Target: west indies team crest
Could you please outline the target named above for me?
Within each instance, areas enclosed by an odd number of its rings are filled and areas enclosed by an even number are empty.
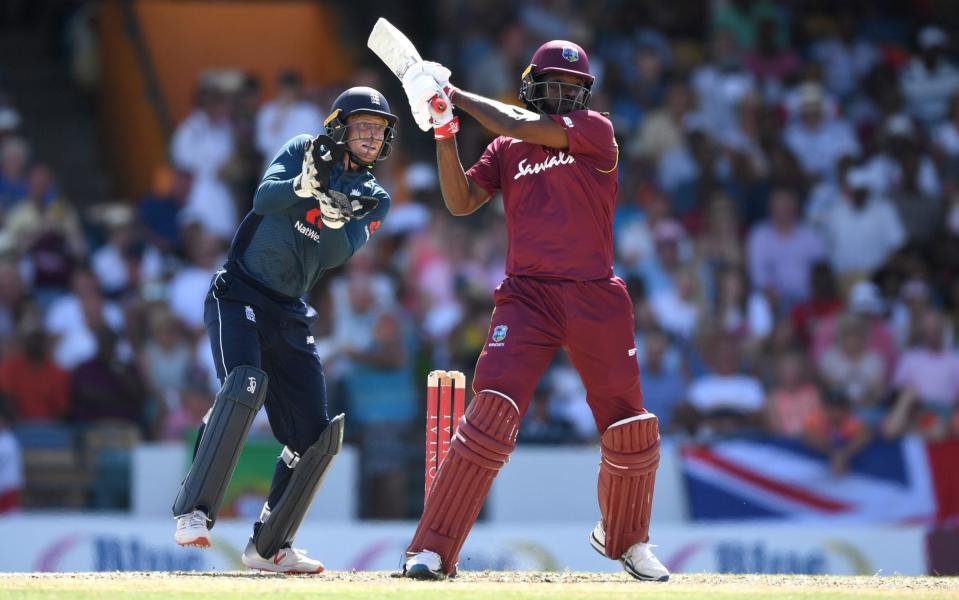
[[[562,48],[562,55],[567,61],[572,62],[577,62],[579,58],[579,53],[577,49],[568,46]]]
[[[506,338],[508,331],[508,325],[497,325],[493,330],[491,338],[493,342],[497,343],[501,342]]]

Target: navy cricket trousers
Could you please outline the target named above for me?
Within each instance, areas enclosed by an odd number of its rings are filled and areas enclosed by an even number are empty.
[[[216,274],[206,298],[204,315],[219,379],[224,381],[228,373],[237,366],[248,365],[262,369],[269,377],[265,406],[272,433],[279,442],[301,455],[315,442],[329,423],[324,372],[315,348],[310,327],[317,317],[316,311],[300,299],[289,299],[270,295],[268,290],[258,288],[233,265],[229,265]],[[270,507],[275,507],[289,479],[291,471],[282,460],[278,460],[268,499]]]

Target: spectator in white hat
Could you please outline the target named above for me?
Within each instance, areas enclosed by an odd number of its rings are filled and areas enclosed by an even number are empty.
[[[179,215],[182,224],[199,223],[207,230],[227,241],[231,240],[239,221],[235,201],[221,174],[222,168],[232,157],[235,149],[234,138],[235,133],[230,117],[231,106],[228,97],[209,76],[202,80],[195,109],[175,130],[170,146],[171,157],[176,167],[191,174],[193,182],[184,207]]]
[[[946,117],[950,98],[959,91],[959,68],[948,60],[946,54],[949,44],[949,39],[945,31],[939,27],[930,25],[922,28],[917,37],[918,54],[914,56],[900,76],[900,87],[905,100],[908,112],[927,126],[932,126]]]
[[[822,225],[829,249],[829,256],[835,271],[840,278],[868,276],[881,266],[888,257],[905,242],[906,234],[899,215],[888,200],[876,195],[873,190],[881,188],[882,182],[871,172],[862,168],[853,168],[847,173],[841,201],[829,209],[823,216]]]
[[[941,226],[943,216],[942,185],[936,164],[920,142],[918,132],[911,119],[902,113],[888,117],[883,127],[882,134],[883,151],[863,166],[882,182],[879,191],[883,197],[888,198],[897,210],[906,232],[908,242],[927,242]]]
[[[939,197],[943,191],[938,171],[933,160],[923,149],[918,131],[911,118],[904,114],[895,114],[886,119],[880,132],[881,152],[865,163],[864,167],[875,177],[879,178],[875,192],[888,196],[899,191],[909,191],[931,197]]]
[[[858,156],[860,151],[859,144],[850,125],[840,117],[829,119],[825,112],[825,100],[822,88],[818,83],[808,83],[803,85],[799,93],[799,118],[789,125],[783,133],[783,141],[789,149],[798,159],[805,173],[815,179],[834,179],[837,162],[841,157],[849,155]]]
[[[265,162],[265,167],[269,165],[276,154],[289,139],[304,133],[314,135],[324,129],[323,116],[318,107],[303,97],[303,83],[300,74],[294,70],[285,70],[277,76],[277,93],[274,99],[264,104],[259,110],[256,117],[255,143]]]

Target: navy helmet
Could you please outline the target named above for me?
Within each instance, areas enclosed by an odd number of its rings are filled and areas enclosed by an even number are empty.
[[[333,104],[331,113],[324,122],[327,135],[337,142],[346,142],[350,140],[348,132],[350,127],[346,122],[348,117],[355,114],[371,114],[387,118],[387,125],[382,145],[375,161],[384,160],[391,154],[396,135],[395,125],[398,117],[391,112],[389,104],[384,96],[374,88],[360,86],[347,89],[337,97]],[[353,153],[348,151],[352,160],[357,163],[368,167],[373,165],[358,159]]]

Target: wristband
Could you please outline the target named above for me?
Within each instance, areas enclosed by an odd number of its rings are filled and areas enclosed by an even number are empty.
[[[446,140],[454,137],[459,132],[459,122],[458,117],[454,116],[449,122],[441,126],[434,128],[434,140]]]
[[[455,104],[454,99],[454,95],[460,90],[451,84],[446,84],[443,89],[450,101],[450,102]]]

